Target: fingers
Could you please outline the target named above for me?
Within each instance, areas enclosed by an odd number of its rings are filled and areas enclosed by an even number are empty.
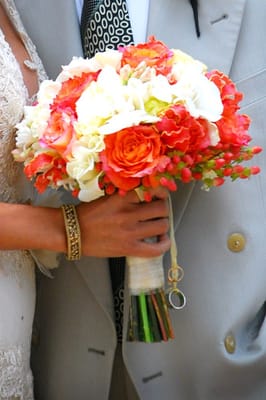
[[[149,193],[153,196],[153,200],[150,202],[142,201],[143,195],[143,190],[136,190],[128,192],[125,196],[121,196],[116,194],[116,200],[120,203],[119,207],[123,208],[127,212],[131,212],[131,217],[137,221],[143,221],[160,218],[166,218],[169,216],[168,195],[168,191],[163,188],[156,189],[152,189]]]
[[[144,195],[148,192],[150,199],[154,200],[155,199],[164,199],[166,200],[168,198],[169,194],[168,190],[162,187],[158,187],[156,188],[149,188],[151,189],[145,191],[140,188],[138,188],[134,190],[127,193],[126,196],[128,200],[134,203],[136,203],[145,202],[146,196]]]
[[[136,241],[134,245],[129,246],[126,254],[129,256],[148,257],[155,257],[163,255],[166,251],[168,251],[171,245],[171,243],[168,235],[165,234],[163,235],[158,236],[158,241],[156,242],[147,242],[143,240]]]
[[[157,199],[159,200],[153,200],[152,202],[148,203],[143,203],[139,205],[137,211],[138,217],[138,221],[144,221],[157,219],[162,218],[168,218],[169,214],[169,209],[168,202],[167,200],[163,200]]]
[[[136,238],[140,240],[144,240],[148,238],[155,237],[160,237],[161,235],[165,235],[168,233],[169,229],[169,222],[168,218],[159,218],[161,219],[147,221],[143,222],[139,222],[136,226]]]

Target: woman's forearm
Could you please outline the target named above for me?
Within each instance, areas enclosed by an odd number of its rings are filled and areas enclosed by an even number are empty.
[[[0,250],[27,249],[45,249],[60,252],[66,252],[66,241],[63,217],[61,209],[40,207],[36,207],[27,205],[0,203],[0,227]]]

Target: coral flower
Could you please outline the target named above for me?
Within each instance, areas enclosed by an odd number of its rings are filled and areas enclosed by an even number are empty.
[[[156,72],[161,74],[166,75],[170,72],[172,67],[173,61],[174,52],[167,47],[163,42],[156,40],[152,35],[147,43],[139,44],[135,46],[121,47],[119,49],[123,54],[121,62],[122,66],[126,64],[130,65],[132,68],[136,68],[141,62],[145,62],[146,66],[155,68]]]
[[[71,108],[64,108],[58,107],[55,111],[51,112],[50,118],[48,122],[48,126],[44,132],[42,137],[40,140],[41,145],[55,150],[65,158],[71,150],[72,141],[74,140],[76,136],[73,124],[76,119],[74,113]]]
[[[81,76],[76,76],[67,80],[62,83],[61,88],[57,94],[53,102],[52,109],[57,109],[58,105],[62,108],[71,107],[74,111],[76,107],[76,102],[84,91],[90,84],[91,82],[96,81],[99,73],[99,72],[92,72],[82,73]]]

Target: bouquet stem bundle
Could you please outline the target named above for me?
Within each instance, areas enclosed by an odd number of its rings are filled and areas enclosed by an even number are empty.
[[[129,320],[127,340],[131,341],[155,342],[164,341],[174,337],[169,311],[167,298],[164,289],[164,273],[162,261],[162,256],[154,258],[149,258],[127,257],[127,262],[129,270],[129,283],[130,297]]]
[[[174,338],[174,333],[169,313],[167,301],[164,290],[161,288],[150,292],[149,294],[141,293],[137,296],[131,295],[130,299],[129,320],[127,339],[129,341],[139,341],[149,343],[165,341]]]

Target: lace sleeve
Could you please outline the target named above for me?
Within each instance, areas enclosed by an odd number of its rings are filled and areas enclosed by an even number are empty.
[[[52,252],[52,251],[45,250],[39,249],[41,250],[32,250],[31,253],[40,271],[52,279],[52,275],[49,270],[58,267],[60,261],[60,257],[61,253]],[[39,206],[58,208],[63,204],[62,193],[59,189],[58,191],[48,188],[43,194],[36,193],[38,192],[33,188],[31,191],[31,196],[30,201],[32,205]]]

